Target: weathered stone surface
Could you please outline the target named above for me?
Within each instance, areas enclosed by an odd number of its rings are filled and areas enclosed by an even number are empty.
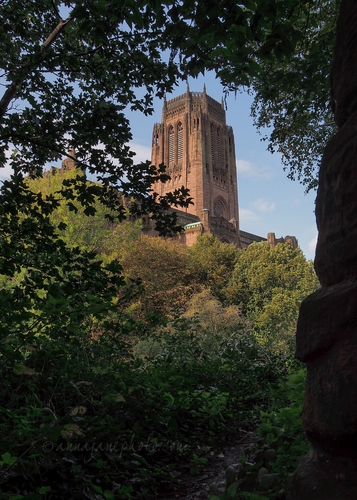
[[[277,455],[275,449],[271,449],[273,448],[265,450],[262,457],[264,461],[264,465],[267,466],[273,462],[275,461]]]
[[[338,457],[334,457],[326,455],[318,455],[316,453],[308,455],[301,460],[297,469],[292,478],[290,492],[287,500],[355,500],[357,496],[357,469],[354,461]]]
[[[357,45],[357,32],[356,28],[357,12],[357,2],[354,0],[343,0],[341,7],[337,29],[336,46],[334,57],[334,61],[331,76],[331,96],[334,104],[335,120],[339,128],[344,124],[351,114],[357,111],[357,87],[356,83],[357,67],[357,59],[355,55],[355,49]]]
[[[357,261],[356,256],[357,240],[357,114],[356,112],[329,142],[326,147],[321,165],[319,187],[316,202],[316,215],[319,233],[316,250],[315,269],[322,285],[327,286],[357,276]]]
[[[291,487],[290,500],[355,500],[357,496],[357,246],[357,15],[357,2],[353,0],[342,0],[337,32],[335,57],[332,73],[332,85],[331,94],[334,102],[335,120],[340,129],[326,146],[320,171],[319,186],[316,207],[316,215],[319,232],[315,262],[315,268],[323,288],[305,300],[301,307],[297,335],[297,357],[307,363],[307,387],[303,412],[303,423],[306,434],[312,444],[313,453],[303,459],[294,475]]]
[[[302,302],[298,321],[296,339],[296,358],[304,362],[314,359],[329,350],[337,340],[342,340],[349,336],[357,338],[357,281],[352,280],[327,287],[321,288],[309,296]]]
[[[357,459],[357,403],[356,392],[357,370],[357,335],[338,342],[324,355],[308,363],[307,385],[303,413],[303,421],[305,432],[312,444],[330,453]]]
[[[260,482],[261,477],[266,474],[268,474],[268,469],[264,468],[266,467],[261,467],[258,472],[258,482]]]
[[[232,466],[228,466],[228,467],[225,472],[225,475],[227,488],[237,481],[237,474],[236,469]]]
[[[259,483],[260,485],[265,488],[269,488],[278,482],[280,477],[279,473],[267,473],[269,474],[264,474],[260,476]]]

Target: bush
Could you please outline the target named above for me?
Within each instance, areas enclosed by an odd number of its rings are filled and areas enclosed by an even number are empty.
[[[39,348],[23,347],[20,359],[12,368],[9,364],[2,365],[1,409],[1,499],[28,497],[41,499],[46,494],[48,498],[155,498],[166,481],[174,481],[177,462],[184,461],[192,472],[198,472],[206,462],[202,448],[225,434],[256,427],[261,409],[267,410],[272,401],[271,390],[286,371],[284,361],[257,344],[247,333],[235,332],[228,339],[218,334],[213,335],[198,328],[196,323],[181,318],[172,322],[170,331],[158,333],[137,345],[136,354],[145,346],[158,348],[154,354],[143,359],[132,357],[132,344],[120,340],[127,330],[117,322],[115,330],[108,329],[95,339],[85,336],[74,336],[70,342],[60,339],[43,340]]]
[[[302,369],[289,375],[287,380],[280,383],[278,390],[272,390],[272,404],[268,411],[261,410],[260,415],[260,423],[258,427],[258,434],[260,438],[256,446],[243,459],[244,471],[243,486],[246,490],[244,498],[252,500],[257,499],[266,500],[276,498],[285,498],[289,485],[289,477],[297,467],[299,459],[309,451],[309,443],[304,435],[302,423],[302,410],[305,390],[306,376],[306,370]],[[264,479],[270,479],[271,483]]]

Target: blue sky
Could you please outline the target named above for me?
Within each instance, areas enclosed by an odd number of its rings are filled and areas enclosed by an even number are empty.
[[[314,211],[315,191],[306,195],[304,186],[288,179],[284,171],[279,154],[272,154],[266,150],[267,142],[261,141],[262,137],[257,131],[250,116],[250,106],[252,98],[246,94],[237,94],[236,96],[232,93],[227,100],[227,124],[233,127],[234,132],[238,174],[238,194],[240,214],[240,228],[245,231],[266,237],[268,232],[274,232],[277,238],[288,235],[292,235],[297,237],[299,245],[307,259],[313,259],[314,255],[317,232]],[[128,113],[132,129],[133,139],[131,146],[137,154],[136,161],[142,161],[151,159],[151,146],[152,128],[155,123],[161,122],[161,114],[163,102],[157,99],[155,103],[155,112],[153,116],[146,117],[139,113]],[[205,82],[208,95],[220,102],[223,95],[222,85],[211,75],[206,75],[189,81],[191,91],[202,91]],[[181,83],[172,95],[168,95],[167,100],[186,92],[186,83]]]

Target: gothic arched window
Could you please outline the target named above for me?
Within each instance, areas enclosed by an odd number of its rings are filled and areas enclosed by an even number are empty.
[[[180,122],[177,127],[178,138],[177,143],[177,158],[178,162],[182,160],[183,154],[183,127],[181,122]]]
[[[172,126],[170,126],[169,131],[169,163],[173,163],[174,161],[174,127]]]
[[[213,207],[213,212],[215,217],[222,217],[226,218],[228,214],[228,207],[226,201],[220,196],[214,200]]]
[[[211,122],[210,130],[211,140],[211,154],[212,166],[214,163],[214,126]]]
[[[218,164],[220,167],[221,163],[221,143],[220,130],[218,127],[217,132],[217,152]]]

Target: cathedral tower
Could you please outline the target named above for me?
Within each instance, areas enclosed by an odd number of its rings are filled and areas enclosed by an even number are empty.
[[[194,204],[183,210],[181,219],[185,222],[184,214],[195,216],[185,220],[193,222],[185,225],[185,232],[188,236],[194,227],[196,231],[212,233],[222,241],[232,242],[239,245],[238,203],[237,177],[233,129],[226,124],[226,117],[223,102],[219,103],[206,94],[205,86],[202,92],[190,92],[188,85],[185,94],[164,102],[162,113],[162,123],[154,125],[152,144],[152,164],[157,166],[162,163],[166,165],[166,172],[171,178],[169,182],[155,184],[152,189],[161,195],[181,186],[188,188]],[[185,241],[188,245],[193,243],[193,238],[189,238]],[[197,227],[199,221],[202,227]]]

